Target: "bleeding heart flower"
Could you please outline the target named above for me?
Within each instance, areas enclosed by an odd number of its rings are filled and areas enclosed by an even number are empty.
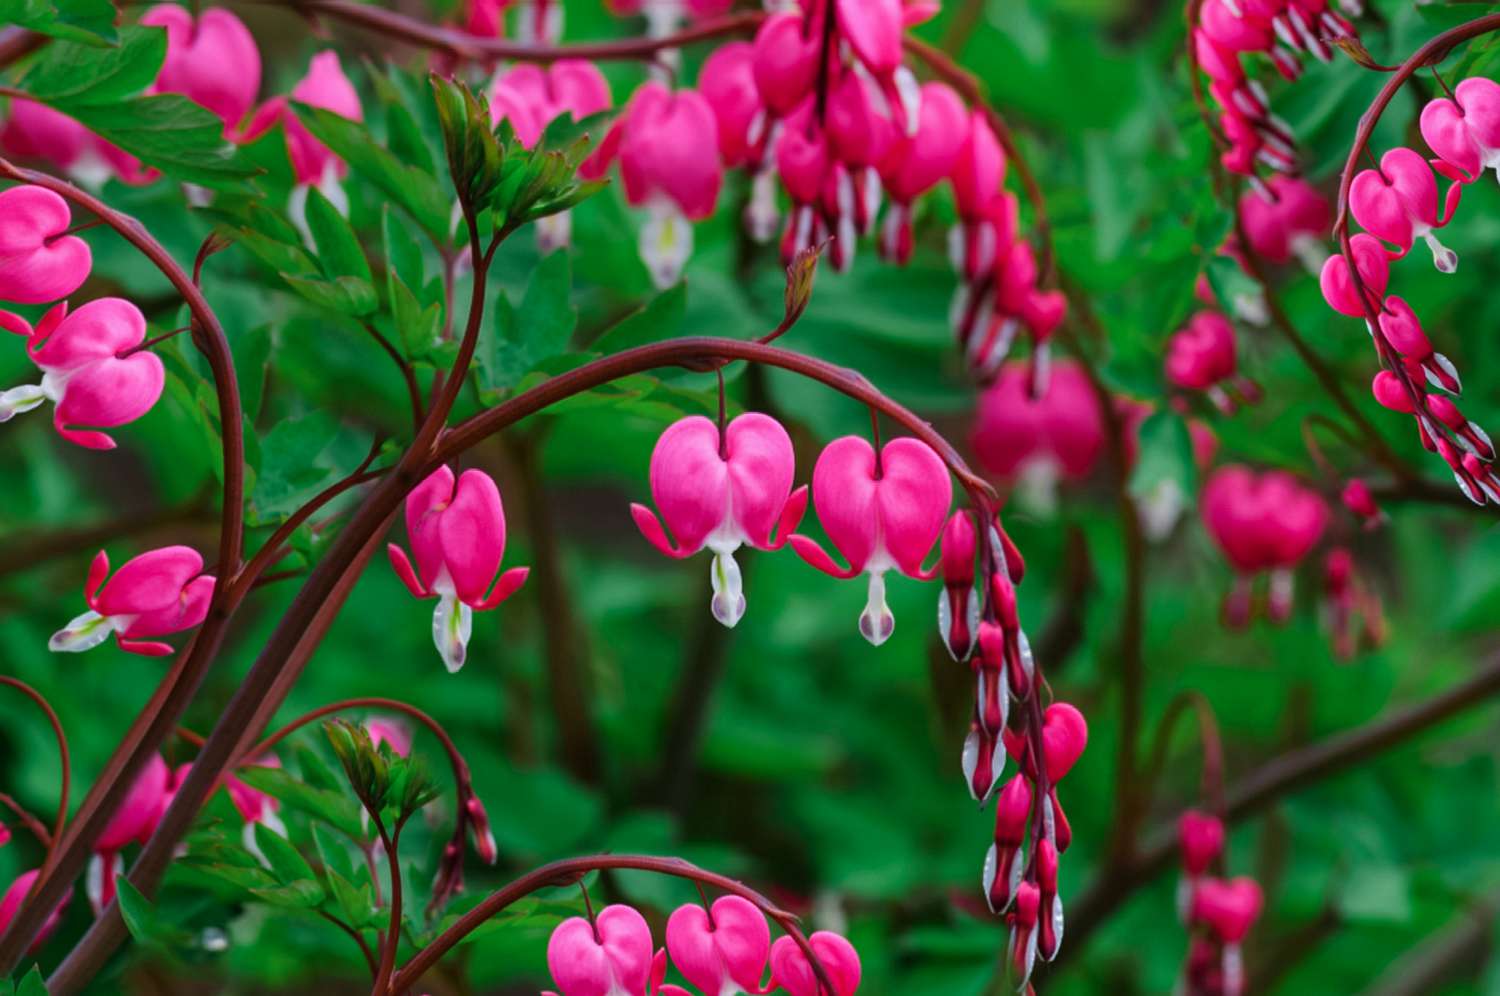
[[[1220,468],[1210,477],[1202,492],[1202,516],[1208,531],[1239,575],[1225,603],[1225,620],[1236,626],[1248,621],[1251,611],[1248,578],[1262,571],[1272,571],[1269,614],[1273,621],[1285,620],[1291,609],[1292,570],[1321,538],[1329,514],[1325,501],[1287,472],[1271,471],[1258,475],[1247,467],[1231,465]]]
[[[1427,104],[1420,117],[1420,129],[1424,139],[1440,159],[1433,163],[1446,177],[1472,183],[1485,169],[1500,168],[1500,84],[1483,77],[1464,79],[1456,86],[1453,98],[1435,98]]]
[[[211,9],[204,11],[195,19],[189,11],[174,4],[160,4],[147,11],[141,18],[140,24],[165,28],[167,35],[167,54],[151,93],[179,93],[213,112],[225,123],[226,134],[239,123],[254,104],[261,80],[261,60],[253,37],[241,20],[227,10]]]
[[[743,544],[765,550],[779,549],[800,522],[807,504],[806,486],[791,492],[796,464],[791,440],[778,421],[761,413],[745,413],[732,420],[721,437],[718,425],[703,416],[689,416],[674,423],[661,435],[651,455],[651,493],[667,528],[644,505],[632,504],[630,512],[644,536],[660,551],[675,558],[688,557],[706,547],[715,552],[710,574],[712,592],[711,611],[722,624],[733,627],[745,610],[741,571],[732,554]],[[666,528],[676,537],[676,545],[668,538]]]
[[[1014,899],[1024,871],[1023,862],[1019,861],[1030,819],[1033,794],[1032,787],[1026,776],[1018,774],[1010,779],[997,795],[994,840],[987,854],[982,877],[987,902],[992,912],[1003,913]]]
[[[796,534],[789,539],[795,551],[810,565],[837,578],[851,578],[864,571],[870,575],[867,604],[860,617],[860,631],[874,646],[883,643],[894,629],[894,617],[885,602],[885,572],[893,568],[910,577],[927,580],[935,576],[937,568],[925,572],[920,564],[937,540],[951,505],[952,487],[947,468],[932,449],[918,440],[904,437],[888,441],[878,456],[869,442],[855,435],[833,440],[821,453],[813,471],[812,496],[821,524],[835,547],[850,563],[842,569],[815,540]]]
[[[156,354],[136,349],[144,340],[145,320],[137,307],[121,298],[104,298],[89,302],[70,314],[66,301],[51,308],[34,328],[18,315],[0,310],[0,328],[28,338],[27,355],[44,373],[40,384],[19,386],[0,393],[0,423],[51,400],[55,405],[54,426],[63,438],[90,449],[113,449],[117,443],[106,433],[77,426],[108,428],[126,424],[144,416],[159,399],[164,386],[164,367]]]
[[[1102,415],[1093,389],[1084,371],[1073,361],[1056,362],[1041,397],[1032,397],[1029,374],[1023,363],[1006,363],[993,383],[981,394],[971,439],[977,457],[986,469],[1004,478],[1021,478],[1033,503],[1046,508],[1053,502],[1057,476],[1076,481],[1088,476],[1103,451],[1105,440]]]
[[[593,923],[581,917],[573,917],[560,924],[551,935],[547,952],[549,969],[563,996],[647,996],[653,970],[652,937],[644,917],[632,907],[616,904],[602,909]]]
[[[1188,875],[1195,878],[1206,873],[1222,853],[1225,833],[1222,821],[1216,816],[1194,810],[1186,810],[1178,820],[1178,838],[1184,866]]]
[[[595,65],[584,60],[562,59],[545,68],[532,63],[518,63],[496,77],[490,89],[491,114],[497,124],[502,116],[510,120],[520,143],[527,148],[533,147],[548,124],[567,113],[577,122],[609,108],[612,100],[608,83]],[[524,115],[501,112],[508,108],[524,108]]]
[[[1192,906],[1192,919],[1210,927],[1224,944],[1237,944],[1241,942],[1259,915],[1263,905],[1263,894],[1258,884],[1247,876],[1228,881],[1209,879],[1200,882],[1195,889]]]
[[[1239,209],[1240,217],[1250,248],[1259,256],[1274,264],[1286,264],[1294,256],[1300,259],[1310,272],[1318,272],[1327,258],[1321,240],[1331,226],[1331,208],[1327,199],[1313,185],[1298,177],[1277,174],[1269,178],[1262,187],[1248,190],[1240,200]]]
[[[1433,254],[1434,264],[1439,271],[1451,274],[1457,267],[1457,255],[1439,242],[1433,232],[1452,219],[1463,187],[1456,183],[1450,186],[1444,205],[1444,218],[1438,218],[1438,190],[1432,170],[1424,159],[1411,149],[1399,147],[1390,150],[1382,157],[1379,168],[1363,170],[1355,176],[1351,186],[1349,204],[1355,220],[1372,235],[1398,246],[1403,255],[1411,248],[1415,237],[1425,240]]]
[[[63,298],[77,290],[88,276],[91,268],[91,252],[87,242],[67,233],[71,219],[68,203],[53,191],[33,185],[22,185],[0,192],[0,299],[25,304],[39,304]]]
[[[415,571],[402,548],[389,543],[388,553],[395,572],[415,598],[438,598],[433,618],[433,639],[448,671],[455,672],[463,666],[472,626],[472,611],[490,611],[519,589],[529,573],[529,567],[510,568],[496,579],[505,551],[506,525],[501,496],[491,476],[472,468],[456,478],[447,466],[441,466],[407,495],[405,515],[408,537],[416,562]]]
[[[689,982],[707,996],[729,996],[736,993],[762,993],[761,980],[771,948],[770,932],[764,916],[751,902],[739,896],[727,895],[715,900],[710,910],[696,904],[685,904],[672,913],[666,926],[666,946],[672,962]]]
[[[115,897],[115,879],[121,870],[120,851],[129,844],[144,844],[154,832],[171,796],[172,772],[158,752],[152,755],[94,845],[94,854],[90,861],[85,877],[86,891],[91,907],[97,916]]]
[[[0,936],[3,936],[28,895],[39,874],[40,869],[33,869],[19,874],[0,897]],[[40,949],[59,926],[64,911],[73,894],[70,888],[64,895],[51,915],[46,919],[26,953],[31,954]]]
[[[145,552],[129,560],[109,578],[109,558],[102,549],[91,562],[84,591],[90,610],[76,617],[49,639],[49,649],[55,652],[81,652],[97,646],[114,633],[121,650],[148,656],[164,656],[174,652],[167,643],[141,641],[145,638],[162,636],[193,629],[205,619],[215,587],[215,578],[202,573],[203,559],[195,550],[184,546],[169,546]]]
[[[1391,346],[1408,362],[1418,364],[1430,384],[1454,394],[1462,393],[1462,385],[1456,367],[1445,355],[1435,352],[1412,308],[1400,296],[1392,295],[1385,299],[1378,321],[1379,328]]]
[[[977,553],[977,536],[971,511],[961,508],[949,518],[941,537],[941,565],[945,590],[940,597],[938,618],[939,632],[951,656],[958,661],[965,661],[972,651],[979,629],[980,603],[975,583],[975,560]]]
[[[1042,734],[1043,750],[1048,781],[1053,787],[1068,774],[1081,756],[1087,744],[1088,736],[1087,722],[1080,711],[1068,703],[1056,702],[1045,709]],[[1030,757],[1030,745],[1025,735],[1010,729],[1005,729],[1003,738],[1007,753],[1020,764],[1029,779],[1036,775]]]
[[[1165,365],[1168,379],[1176,386],[1189,390],[1208,391],[1220,382],[1233,377],[1236,369],[1236,346],[1233,326],[1223,315],[1205,310],[1194,315],[1183,329],[1173,334],[1169,341]]]
[[[1350,250],[1371,311],[1379,313],[1389,279],[1389,257],[1377,238],[1368,234],[1360,233],[1353,236],[1350,242]],[[1334,311],[1353,317],[1366,318],[1366,311],[1354,287],[1348,262],[1341,253],[1334,253],[1325,263],[1320,275],[1320,285],[1325,300]]]
[[[821,35],[811,29],[800,12],[784,11],[769,15],[757,32],[753,45],[753,74],[761,100],[773,116],[786,116],[801,104],[812,91],[816,80],[821,46]]]
[[[734,41],[720,46],[706,60],[699,75],[699,90],[712,109],[716,118],[720,154],[726,167],[734,168],[758,162],[766,130],[766,109],[756,85],[754,73],[755,49],[750,42]]]
[[[911,203],[952,173],[969,137],[970,113],[957,93],[944,83],[928,82],[921,87],[922,118],[914,134],[897,138],[879,165],[881,180],[892,202],[883,224],[880,247],[885,256],[900,263],[908,262],[912,249]]]
[[[852,944],[840,935],[826,931],[817,931],[808,938],[809,944],[827,974],[836,996],[852,996],[858,989],[862,971],[859,956]],[[783,935],[772,945],[770,957],[774,983],[786,990],[788,996],[823,996],[817,977],[807,957],[792,938]]]

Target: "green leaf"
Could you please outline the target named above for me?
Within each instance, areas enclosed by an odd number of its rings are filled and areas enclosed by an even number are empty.
[[[19,26],[57,38],[82,42],[99,47],[116,42],[118,36],[115,27],[117,13],[111,0],[8,0],[0,0],[0,24]]]
[[[609,353],[671,338],[678,334],[686,317],[687,293],[686,283],[680,282],[650,300],[603,333],[589,348],[602,353]]]
[[[354,172],[373,183],[410,213],[415,221],[434,239],[446,243],[451,229],[450,217],[452,201],[433,175],[399,160],[393,153],[377,144],[364,125],[323,109],[296,103],[295,107],[301,120],[314,135],[348,163]]]
[[[1188,502],[1196,491],[1196,469],[1193,458],[1191,437],[1185,420],[1175,412],[1163,410],[1149,415],[1139,428],[1139,456],[1129,483],[1130,493],[1138,499],[1158,494],[1163,487],[1176,488],[1179,496]]]
[[[330,875],[340,875],[347,879],[353,878],[354,872],[353,863],[344,840],[322,824],[314,823],[312,827],[314,842],[325,872]]]
[[[179,94],[163,94],[98,105],[68,105],[62,109],[98,135],[177,180],[213,187],[232,186],[256,174],[256,170],[240,161],[233,146],[223,140],[223,122],[209,111]]]
[[[434,173],[436,169],[430,149],[422,135],[420,127],[410,111],[403,104],[393,104],[387,107],[387,129],[391,150],[401,161],[409,163],[428,173]]]
[[[405,355],[412,359],[429,358],[439,343],[443,319],[441,303],[433,303],[423,309],[412,292],[402,280],[391,271],[388,275],[393,318],[396,324]]]
[[[298,276],[284,271],[281,276],[296,292],[313,304],[354,317],[366,316],[378,310],[379,300],[373,285],[366,280],[351,276],[340,276],[332,280]]]
[[[356,929],[381,926],[384,922],[367,886],[357,887],[343,875],[330,870],[327,876],[332,894],[346,922]]]
[[[15,996],[49,996],[47,988],[39,966],[34,965],[31,969],[22,979],[19,985],[13,989]]]
[[[513,387],[527,373],[544,361],[567,350],[577,319],[577,312],[571,301],[571,274],[569,257],[563,252],[555,252],[542,260],[528,283],[518,312],[502,297],[497,299],[493,327],[484,330],[477,354],[481,390],[498,391]]]
[[[307,204],[307,221],[318,252],[318,264],[328,278],[354,277],[366,284],[372,284],[373,279],[369,265],[350,224],[318,189],[309,189]]]
[[[291,808],[321,820],[356,839],[363,837],[358,803],[349,797],[326,790],[312,788],[283,770],[249,765],[238,772],[237,777],[254,787],[272,796]]]
[[[264,824],[258,823],[254,825],[255,840],[271,866],[271,870],[281,882],[288,884],[314,879],[313,870],[297,849],[282,835]]]
[[[162,65],[166,52],[166,32],[159,28],[134,26],[122,29],[118,46],[103,48],[83,43],[58,41],[44,47],[37,61],[21,80],[19,87],[38,100],[63,110],[76,106],[111,104],[142,91],[153,83]]]
[[[185,945],[190,937],[187,932],[163,919],[155,907],[123,875],[116,878],[116,892],[122,918],[131,934],[138,942],[148,946],[168,949]]]
[[[338,472],[321,458],[336,439],[339,427],[337,419],[330,412],[318,411],[302,417],[282,420],[262,439],[262,461],[251,497],[251,512],[254,524],[275,521],[293,512],[301,503],[331,482]]]
[[[271,905],[299,909],[311,909],[321,904],[325,897],[324,890],[316,881],[304,880],[286,885],[266,888],[252,889],[252,894]]]

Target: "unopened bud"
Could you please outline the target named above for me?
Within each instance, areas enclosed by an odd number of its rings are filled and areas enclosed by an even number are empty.
[[[1384,517],[1367,484],[1361,478],[1352,478],[1346,484],[1341,494],[1341,499],[1346,508],[1363,522],[1366,529],[1373,529],[1383,521]]]
[[[473,845],[479,858],[487,864],[495,864],[498,859],[497,845],[492,833],[485,809],[477,796],[471,795],[466,802],[466,810],[472,826]]]
[[[1206,873],[1222,853],[1224,841],[1224,827],[1222,821],[1216,816],[1196,810],[1186,810],[1178,820],[1178,837],[1185,871],[1191,877],[1197,877]]]

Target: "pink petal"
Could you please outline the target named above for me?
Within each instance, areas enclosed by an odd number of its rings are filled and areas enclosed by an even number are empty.
[[[771,534],[788,499],[795,473],[795,457],[790,437],[778,421],[762,413],[746,412],[728,424],[725,437],[731,506],[736,524],[751,544],[763,548],[769,545]]]
[[[171,634],[198,627],[206,617],[215,587],[215,579],[208,575],[202,575],[189,582],[182,590],[177,600],[163,608],[148,611],[139,615],[120,635],[127,638],[151,637]]]
[[[937,541],[951,507],[952,485],[948,470],[936,453],[925,443],[910,437],[892,439],[884,446],[881,456],[883,476],[877,483],[880,527],[885,547],[903,573],[912,576],[922,576],[921,563]]]
[[[392,543],[387,546],[388,557],[398,577],[412,595],[417,598],[422,599],[430,597],[432,593],[424,588],[404,550],[397,544]]]
[[[499,568],[504,552],[506,536],[505,519],[500,493],[493,479],[482,471],[470,469],[459,477],[451,504],[437,516],[437,526],[442,555],[460,600],[471,604],[482,601]]]
[[[438,530],[439,515],[454,498],[455,475],[448,466],[442,465],[413,489],[405,501],[405,520],[410,543],[423,588],[430,591],[443,567],[443,552]]]
[[[100,590],[93,606],[101,615],[132,615],[163,608],[173,604],[189,581],[202,572],[203,559],[194,549],[184,546],[169,546],[149,551],[127,561]]]
[[[69,378],[55,412],[54,421],[60,433],[79,426],[110,427],[126,424],[146,414],[160,397],[164,384],[164,368],[159,358],[150,353],[137,353],[123,360],[113,358],[93,362]]]
[[[38,304],[64,297],[78,289],[89,274],[92,254],[86,242],[75,236],[59,238],[49,244],[46,240],[67,230],[71,217],[67,202],[59,195],[42,187],[27,185],[0,191],[0,299],[27,304]]]
[[[662,433],[653,450],[650,467],[651,488],[653,499],[665,524],[677,541],[678,553],[656,544],[671,555],[680,556],[700,550],[713,532],[722,526],[730,509],[731,493],[730,468],[719,453],[719,430],[713,421],[701,416],[689,416],[675,422]],[[637,516],[637,522],[650,539],[649,526]]]
[[[118,353],[143,342],[146,328],[144,316],[134,304],[121,298],[102,298],[84,304],[52,325],[46,318],[38,326],[28,350],[33,361],[45,369],[71,370],[90,362],[114,357]],[[141,352],[123,362],[133,362],[137,356],[151,356]]]
[[[153,833],[162,813],[171,778],[170,770],[160,753],[154,753],[147,761],[95,843],[94,850],[106,852],[117,851],[131,843],[143,843]]]

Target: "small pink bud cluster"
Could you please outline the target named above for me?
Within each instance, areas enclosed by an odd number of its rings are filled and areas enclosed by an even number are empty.
[[[1463,413],[1454,400],[1463,390],[1457,369],[1447,357],[1436,351],[1412,308],[1401,296],[1387,294],[1391,260],[1403,258],[1419,237],[1430,245],[1436,267],[1443,272],[1454,272],[1458,257],[1436,240],[1434,230],[1452,221],[1463,186],[1478,178],[1486,161],[1483,142],[1493,137],[1484,122],[1500,118],[1500,84],[1474,77],[1459,84],[1453,99],[1439,98],[1427,104],[1421,119],[1423,135],[1441,157],[1433,161],[1439,172],[1453,180],[1444,198],[1440,216],[1438,185],[1431,166],[1413,149],[1393,148],[1382,157],[1379,167],[1363,170],[1352,180],[1349,203],[1353,217],[1367,230],[1349,239],[1349,252],[1329,258],[1319,278],[1325,301],[1338,313],[1364,319],[1382,366],[1371,385],[1376,401],[1388,409],[1414,417],[1422,447],[1439,455],[1451,470],[1460,489],[1474,503],[1500,502],[1500,480],[1493,471],[1496,450],[1485,430]]]
[[[1248,877],[1225,879],[1218,877],[1222,872],[1225,831],[1220,817],[1190,809],[1178,821],[1178,841],[1183,863],[1183,876],[1179,890],[1179,914],[1192,933],[1181,987],[1186,996],[1242,996],[1246,986],[1240,945],[1261,912],[1264,897],[1258,884]]]
[[[1332,61],[1332,42],[1357,39],[1357,29],[1340,13],[1333,10],[1327,0],[1206,0],[1200,5],[1193,37],[1198,64],[1210,79],[1209,93],[1221,109],[1219,124],[1230,145],[1221,158],[1226,170],[1252,178],[1261,164],[1275,172],[1294,173],[1298,167],[1295,140],[1288,125],[1271,112],[1269,97],[1263,87],[1247,73],[1241,57],[1258,52],[1267,55],[1285,80],[1295,80],[1301,73],[1300,55],[1309,54],[1322,63]],[[1344,11],[1354,16],[1359,13],[1357,0],[1343,0]]]
[[[1330,512],[1324,499],[1284,471],[1269,471],[1261,474],[1241,465],[1227,465],[1214,472],[1203,489],[1201,499],[1203,521],[1209,533],[1237,573],[1235,581],[1223,604],[1223,619],[1233,628],[1246,625],[1255,614],[1257,601],[1252,588],[1254,578],[1263,572],[1269,574],[1269,588],[1265,602],[1265,616],[1273,622],[1283,622],[1290,616],[1294,587],[1294,569],[1321,539]]]
[[[1336,656],[1343,660],[1350,660],[1360,648],[1376,648],[1384,643],[1387,631],[1381,598],[1364,584],[1358,573],[1352,552],[1343,546],[1329,550],[1323,564],[1323,582],[1325,605],[1325,624],[1331,635]]]
[[[823,992],[812,964],[800,946],[788,935],[771,942],[769,925],[757,906],[740,896],[728,895],[715,900],[710,907],[687,903],[673,912],[667,922],[665,948],[656,951],[646,919],[634,907],[618,904],[607,906],[591,919],[572,917],[555,928],[548,945],[548,966],[562,996],[720,996],[735,992],[768,993],[779,989],[791,996],[819,996]],[[816,931],[807,941],[832,986],[832,996],[854,996],[861,980],[861,962],[853,946],[839,934]],[[663,981],[670,961],[694,988],[690,990]],[[770,982],[761,982],[769,962]]]
[[[970,440],[979,462],[990,472],[1012,482],[1019,481],[1040,506],[1050,506],[1056,480],[1081,481],[1090,474],[1104,450],[1106,439],[1103,415],[1086,373],[1074,360],[1059,361],[1040,392],[1032,391],[1033,383],[1024,364],[1014,361],[1003,365],[994,381],[982,391]]]
[[[432,627],[434,643],[450,674],[463,666],[472,629],[472,612],[492,610],[519,589],[529,574],[528,566],[499,572],[506,545],[506,521],[499,489],[490,475],[473,468],[456,477],[445,464],[416,486],[406,498],[405,516],[408,538],[416,562],[415,568],[403,549],[392,542],[387,548],[392,567],[412,595],[420,599],[437,598]]]
[[[89,610],[78,616],[51,637],[48,645],[53,652],[80,652],[93,648],[114,635],[121,650],[148,656],[171,655],[173,647],[151,639],[196,628],[206,617],[216,587],[215,577],[203,573],[203,559],[194,549],[180,545],[154,549],[130,559],[110,577],[108,556],[102,549],[91,563],[83,591]]]
[[[34,326],[20,315],[0,309],[0,328],[27,339],[27,356],[42,371],[41,381],[0,391],[0,423],[50,401],[54,403],[54,426],[65,439],[91,449],[111,449],[117,443],[100,429],[121,426],[144,416],[159,399],[166,379],[161,359],[143,348],[146,320],[134,303],[112,297],[93,300],[71,312],[66,300],[51,307]],[[41,186],[23,185],[0,192],[0,300],[39,305],[75,292],[89,276],[93,258],[86,242],[69,232],[71,213],[67,202],[58,194]]]
[[[1058,887],[1059,858],[1071,843],[1071,831],[1057,794],[1057,785],[1079,759],[1087,743],[1087,724],[1079,710],[1063,702],[1042,708],[1038,695],[1043,682],[1017,612],[1016,589],[1024,574],[1024,563],[998,521],[976,520],[972,512],[963,509],[952,516],[943,532],[941,564],[945,589],[939,601],[939,630],[945,645],[956,660],[968,663],[975,678],[975,707],[962,753],[962,772],[971,795],[982,804],[996,795],[995,837],[984,862],[982,879],[987,903],[993,912],[1004,915],[1010,928],[1010,955],[1019,976],[1028,980],[1037,955],[1051,961],[1060,948],[1065,920]],[[1006,754],[1017,762],[1020,771],[1000,787]],[[985,581],[976,587],[976,573]],[[1031,841],[1029,858],[1024,848]]]
[[[166,56],[155,80],[145,91],[149,94],[181,94],[209,110],[222,120],[226,135],[231,137],[255,101],[261,80],[261,59],[252,34],[235,15],[224,9],[210,9],[196,16],[176,4],[159,4],[140,17],[141,25],[164,29],[167,37]],[[153,170],[143,170],[138,160],[98,137],[72,118],[39,103],[19,99],[12,101],[10,115],[0,133],[0,148],[15,156],[45,160],[86,185],[99,186],[112,175],[132,184],[152,182],[159,175]]]
[[[1239,404],[1254,404],[1261,396],[1261,390],[1255,382],[1237,372],[1236,332],[1228,318],[1214,311],[1201,311],[1193,316],[1185,327],[1172,335],[1168,343],[1165,367],[1168,381],[1181,390],[1203,392],[1220,411],[1227,415],[1233,413]]]
[[[457,820],[453,834],[442,850],[429,904],[429,911],[439,910],[451,899],[464,889],[463,869],[466,837],[470,838],[476,856],[484,863],[494,865],[498,860],[498,848],[485,807],[470,785],[465,783],[458,786],[459,799]]]
[[[808,497],[806,486],[793,490],[795,459],[790,438],[778,421],[759,413],[745,413],[722,429],[707,417],[691,416],[674,423],[659,438],[651,459],[651,491],[660,519],[642,504],[632,505],[631,513],[644,536],[663,553],[681,559],[708,547],[714,554],[710,573],[713,616],[726,626],[736,625],[746,608],[740,569],[732,554],[742,545],[773,551],[788,543],[811,566],[844,580],[868,573],[868,601],[859,621],[860,632],[873,644],[883,643],[894,629],[894,618],[885,601],[885,574],[892,569],[921,580],[932,580],[938,569],[924,570],[921,563],[936,542],[951,504],[952,488],[946,465],[928,445],[912,438],[891,439],[879,453],[864,438],[849,436],[832,441],[821,453],[814,468],[811,494],[823,530],[849,566],[841,566],[813,538],[793,533],[805,513]]]

